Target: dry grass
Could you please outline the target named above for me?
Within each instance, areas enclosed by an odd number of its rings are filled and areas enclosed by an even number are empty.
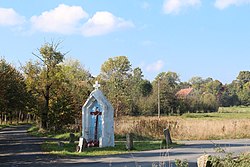
[[[220,139],[247,138],[250,138],[250,119],[211,119],[211,116],[207,119],[203,118],[194,118],[172,117],[162,117],[159,119],[156,117],[124,117],[115,120],[115,134],[118,136],[122,136],[128,133],[133,133],[137,136],[144,138],[155,139],[163,139],[163,128],[169,128],[171,133],[171,137],[175,140],[197,140]]]

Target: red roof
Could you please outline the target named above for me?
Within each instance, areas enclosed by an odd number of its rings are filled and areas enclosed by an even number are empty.
[[[187,89],[182,89],[176,93],[176,96],[179,97],[185,97],[189,95],[193,89],[194,88],[185,88]]]

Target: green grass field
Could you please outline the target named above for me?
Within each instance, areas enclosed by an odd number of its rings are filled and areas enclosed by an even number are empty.
[[[250,119],[250,107],[220,107],[218,112],[210,113],[187,113],[182,115],[182,118],[187,118],[204,119],[210,120],[225,119]]]

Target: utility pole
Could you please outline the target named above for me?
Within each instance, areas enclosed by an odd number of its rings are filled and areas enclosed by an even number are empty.
[[[158,80],[158,118],[160,118],[160,83],[161,77],[159,77]]]

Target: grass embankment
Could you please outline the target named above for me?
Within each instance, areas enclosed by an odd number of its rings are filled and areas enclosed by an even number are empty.
[[[134,152],[138,151],[142,151],[160,149],[162,146],[162,142],[161,140],[155,141],[147,141],[143,140],[139,141],[134,141],[134,147],[135,148],[130,151],[129,152],[126,148],[126,142],[124,141],[116,141],[115,143],[115,147],[98,148],[96,147],[88,148],[86,149],[81,153],[76,152],[76,147],[78,144],[79,133],[75,133],[76,137],[76,143],[72,144],[68,142],[69,138],[69,133],[65,133],[57,134],[39,130],[40,129],[35,126],[33,126],[27,131],[31,134],[35,136],[46,137],[58,139],[64,143],[61,147],[58,142],[46,142],[42,144],[42,150],[46,152],[51,152],[49,153],[64,156],[97,156],[106,155],[121,154]],[[170,147],[174,147],[178,145],[174,143],[169,146]],[[121,140],[124,138],[119,136],[120,137],[115,137]],[[135,139],[137,139],[136,136]]]
[[[126,117],[120,118],[115,120],[115,135],[121,135],[130,132],[137,134],[137,136],[146,137],[154,140],[162,138],[162,132],[164,128],[170,128],[171,135],[174,140],[200,140],[223,139],[229,139],[250,138],[250,107],[224,107],[219,109],[219,112],[213,113],[188,113],[181,116],[163,116],[159,119],[156,117]]]

